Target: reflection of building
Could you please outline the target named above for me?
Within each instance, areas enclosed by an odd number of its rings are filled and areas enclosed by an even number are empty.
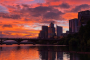
[[[62,27],[58,26],[57,27],[57,36],[60,37],[62,33]]]
[[[39,38],[44,38],[42,39],[47,38],[48,38],[48,26],[42,26],[42,29],[39,34]]]
[[[72,53],[71,55],[70,53],[70,60],[80,60],[77,54]]]
[[[55,60],[55,54],[57,54],[53,51],[49,51],[51,48],[52,50],[52,48],[44,46],[45,47],[40,47],[39,54],[40,52],[41,59],[42,60]],[[42,51],[40,51],[40,50],[41,50]]]
[[[82,25],[86,25],[86,24],[90,19],[90,11],[88,10],[86,11],[84,11],[78,12],[78,17],[79,25],[78,23],[79,27]]]
[[[74,33],[78,32],[78,19],[72,19],[70,20],[69,21],[69,31],[70,33]]]
[[[55,52],[51,51],[48,51],[48,60],[55,60]]]
[[[48,60],[48,51],[41,51],[39,52],[41,56],[41,60]]]
[[[56,60],[63,60],[63,52],[56,52]]]
[[[55,33],[55,30],[54,25],[51,21],[49,28],[48,26],[48,38],[50,38],[54,37]]]
[[[39,53],[41,60],[65,60],[62,58],[65,58],[64,54],[65,56],[64,51],[63,53],[61,47],[57,52],[57,49],[54,50],[54,47],[51,47],[47,46],[49,47],[44,46],[43,47],[39,47],[39,51],[40,55]],[[66,57],[68,58],[67,55]],[[70,57],[69,56],[69,58],[70,58]],[[68,60],[68,59],[67,58],[67,60]]]

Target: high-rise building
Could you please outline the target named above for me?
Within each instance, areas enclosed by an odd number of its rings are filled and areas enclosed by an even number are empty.
[[[42,26],[42,31],[48,31],[48,26]]]
[[[41,30],[39,34],[39,38],[44,39],[45,38],[44,35],[44,31]]]
[[[86,24],[90,19],[90,11],[88,10],[84,11],[78,12],[78,23],[79,21],[78,26],[80,27],[82,25],[86,25]]]
[[[42,26],[42,31],[44,31],[44,38],[48,38],[48,26]]]
[[[52,22],[51,22],[49,27],[52,27],[53,29],[54,25]]]
[[[78,19],[72,19],[70,20],[69,21],[69,31],[70,33],[74,33],[78,32]]]
[[[48,38],[50,38],[54,37],[55,33],[55,30],[54,25],[51,21],[49,28],[48,26]]]
[[[60,37],[62,33],[62,27],[61,26],[57,26],[57,36]]]
[[[42,29],[39,34],[39,38],[46,39],[48,38],[48,26],[42,26]]]

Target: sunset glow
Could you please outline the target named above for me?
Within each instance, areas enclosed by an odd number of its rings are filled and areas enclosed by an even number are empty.
[[[82,10],[86,10],[90,9],[90,5],[89,5],[90,0],[84,0],[86,1],[82,0],[84,1],[80,0],[0,0],[0,32],[3,32],[1,33],[3,34],[0,33],[0,37],[13,37],[18,38],[16,37],[21,38],[37,38],[38,36],[39,31],[40,33],[41,27],[42,25],[46,25],[48,26],[52,21],[56,23],[53,23],[63,27],[63,32],[67,31],[68,29],[69,31],[68,25],[69,27],[68,21],[69,19],[78,18],[78,12]],[[61,21],[63,22],[60,22]]]

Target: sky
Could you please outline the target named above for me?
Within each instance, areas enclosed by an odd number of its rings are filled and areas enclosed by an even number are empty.
[[[74,18],[78,18],[78,12],[88,10],[90,9],[90,0],[0,0],[0,37],[19,38],[37,38],[42,26],[43,25],[50,26],[48,25],[52,22],[54,22],[55,26],[57,26],[55,25],[62,26],[63,28],[63,32],[65,33],[68,29],[69,31],[69,20]]]

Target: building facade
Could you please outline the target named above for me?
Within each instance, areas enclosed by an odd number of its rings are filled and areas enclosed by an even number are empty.
[[[39,38],[44,39],[44,31],[40,31],[39,36]]]
[[[69,33],[74,33],[78,32],[78,19],[73,19],[69,20]]]
[[[46,39],[48,38],[48,26],[42,26],[42,29],[39,34],[39,38]]]
[[[54,25],[51,21],[49,28],[48,26],[48,38],[53,38],[55,34],[55,30]]]
[[[61,26],[57,26],[57,36],[60,37],[62,33],[63,30]]]
[[[87,25],[86,24],[90,19],[90,11],[88,10],[84,11],[78,12],[78,23],[79,21],[78,26],[80,27],[81,25],[85,26],[83,25]]]
[[[42,26],[42,31],[44,31],[44,38],[48,38],[48,26]]]

